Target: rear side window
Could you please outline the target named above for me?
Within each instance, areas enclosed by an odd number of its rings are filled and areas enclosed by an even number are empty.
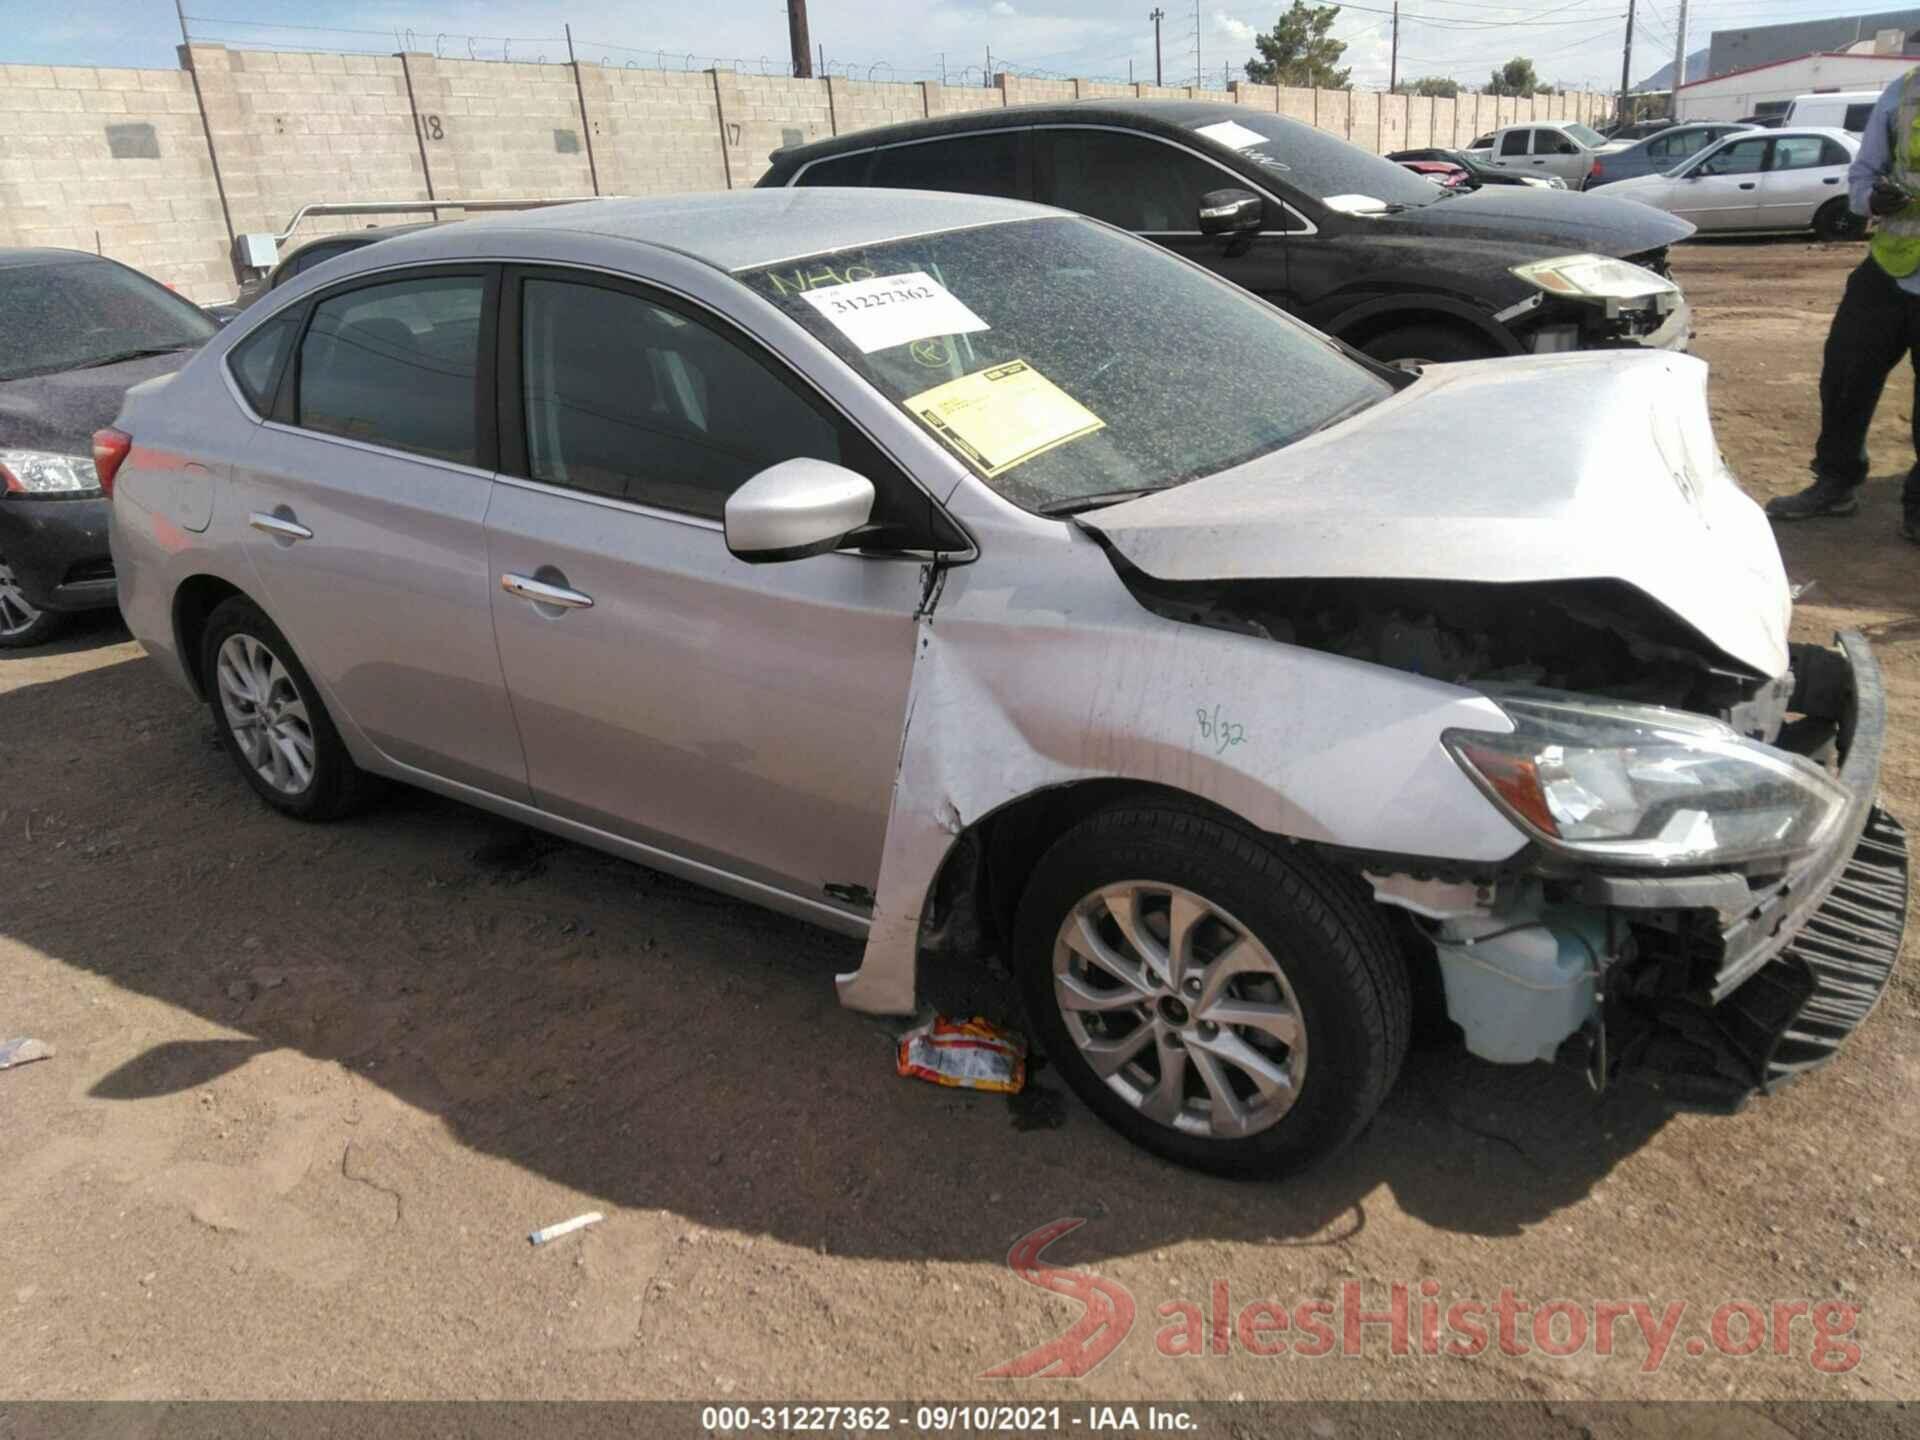
[[[1856,134],[1864,132],[1874,107],[1872,103],[1851,105],[1846,108],[1841,127]]]
[[[1051,149],[1051,192],[1046,202],[1140,233],[1195,231],[1200,200],[1207,192],[1229,187],[1246,188],[1246,182],[1183,150],[1148,137],[1107,130],[1060,129],[1044,132]]]
[[[779,461],[802,456],[844,464],[839,428],[730,337],[628,293],[577,283],[529,278],[523,286],[522,334],[523,400],[530,477],[547,483],[718,520],[729,494],[755,473]]]
[[[1827,163],[1823,158],[1827,142],[1816,136],[1793,136],[1779,139],[1775,143],[1771,168],[1776,171],[1815,168]]]
[[[874,152],[867,184],[877,187],[921,189],[1019,199],[1030,198],[1029,132],[1018,129],[890,147]]]
[[[267,322],[237,346],[228,357],[229,369],[239,387],[256,413],[265,417],[271,411],[274,393],[283,363],[297,329],[296,316],[284,313]]]
[[[854,154],[835,157],[813,163],[802,172],[793,183],[800,186],[861,186],[867,184],[867,171],[873,157],[873,151],[863,151]]]
[[[1843,145],[1836,141],[1829,139],[1823,140],[1821,166],[1842,166],[1850,164],[1852,157]]]
[[[476,463],[478,451],[475,386],[485,282],[481,276],[440,276],[392,282],[338,294],[316,305],[299,353],[296,422],[309,429],[464,464]]]
[[[1514,130],[1506,133],[1501,139],[1499,153],[1503,156],[1520,156],[1527,154],[1527,140],[1529,132],[1525,130]]]

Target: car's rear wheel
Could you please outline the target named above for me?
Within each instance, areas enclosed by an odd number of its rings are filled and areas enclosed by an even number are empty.
[[[221,603],[209,618],[202,644],[202,676],[221,742],[252,787],[274,808],[296,818],[319,821],[338,818],[358,807],[369,790],[369,777],[353,763],[313,684],[283,634],[251,601],[235,596]]]
[[[37,646],[51,639],[65,625],[65,615],[39,609],[30,603],[20,588],[16,575],[4,556],[0,554],[0,648],[19,649]]]
[[[1131,1140],[1171,1160],[1215,1173],[1265,1177],[1297,1170],[1343,1146],[1371,1119],[1397,1074],[1408,1043],[1411,1004],[1408,975],[1380,913],[1351,882],[1311,860],[1201,813],[1155,806],[1108,810],[1082,822],[1049,849],[1036,867],[1016,916],[1015,951],[1031,1024],[1066,1081],[1089,1107]]]
[[[1357,347],[1371,358],[1383,363],[1410,369],[1433,363],[1446,363],[1491,358],[1501,353],[1490,342],[1462,328],[1432,323],[1404,325],[1377,335]]]
[[[1822,207],[1814,217],[1813,228],[1819,239],[1831,242],[1855,241],[1865,238],[1867,231],[1866,219],[1854,213],[1845,198],[1836,198]]]

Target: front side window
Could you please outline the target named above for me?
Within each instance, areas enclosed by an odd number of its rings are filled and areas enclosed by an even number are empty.
[[[1856,134],[1863,133],[1869,121],[1874,107],[1873,103],[1848,105],[1843,116],[1842,128]]]
[[[908,188],[1019,199],[1029,198],[1026,156],[1030,143],[1028,131],[1011,128],[978,135],[892,146],[874,152],[866,184],[881,188]]]
[[[1012,502],[1035,511],[1058,511],[1121,492],[1163,489],[1239,465],[1291,443],[1391,394],[1394,383],[1348,357],[1338,346],[1240,289],[1101,225],[1058,217],[981,226],[861,247],[749,270],[738,278],[810,331],[966,467]]]
[[[142,356],[189,350],[207,341],[219,328],[205,312],[147,277],[115,262],[77,257],[73,261],[0,267],[0,381],[105,365]]]
[[[1045,202],[1096,218],[1131,231],[1152,233],[1195,230],[1201,197],[1208,192],[1245,183],[1199,157],[1152,138],[1112,130],[1061,129],[1044,132],[1051,151],[1051,194]]]
[[[1765,138],[1735,141],[1706,157],[1693,173],[1703,176],[1722,176],[1758,173],[1762,170],[1769,141]]]
[[[721,518],[727,496],[760,469],[799,456],[844,464],[841,430],[743,347],[711,327],[622,291],[575,282],[530,278],[522,286],[523,409],[530,479],[708,518]]]
[[[332,296],[316,305],[298,355],[297,424],[312,430],[469,465],[478,463],[475,391],[485,280],[478,275],[423,277],[375,285]]]

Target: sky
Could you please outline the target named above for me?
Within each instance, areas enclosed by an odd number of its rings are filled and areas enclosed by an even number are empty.
[[[182,0],[194,38],[289,48],[390,51],[403,48],[495,58],[564,60],[563,22],[571,24],[580,58],[648,67],[704,68],[715,63],[779,74],[789,58],[784,0],[705,0],[697,5],[641,0],[240,0]],[[939,78],[980,84],[985,66],[1028,73],[1148,80],[1155,78],[1151,0],[1137,0],[1123,12],[1117,0],[809,0],[811,31],[833,72],[875,79]],[[1544,81],[1605,91],[1619,87],[1627,0],[1402,0],[1399,77],[1442,75],[1476,86],[1509,57],[1528,56]],[[180,26],[170,0],[1,0],[0,62],[173,68]],[[1257,32],[1270,28],[1286,5],[1238,0],[1161,0],[1163,72],[1169,84],[1241,78]],[[1891,0],[1689,0],[1689,51],[1705,47],[1712,30],[1892,9]],[[1357,86],[1384,88],[1389,72],[1392,0],[1367,0],[1342,9],[1334,27]],[[1632,76],[1638,81],[1672,58],[1679,0],[1637,0]]]

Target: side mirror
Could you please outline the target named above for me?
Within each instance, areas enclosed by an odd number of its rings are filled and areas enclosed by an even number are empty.
[[[799,559],[837,549],[855,532],[868,525],[876,496],[872,481],[838,465],[805,457],[780,462],[756,474],[727,497],[724,512],[725,540],[732,555],[750,563],[767,563]]]
[[[1213,235],[1250,233],[1259,231],[1264,221],[1264,206],[1260,197],[1244,189],[1228,188],[1205,193],[1200,199],[1197,214],[1198,228],[1202,234]]]

